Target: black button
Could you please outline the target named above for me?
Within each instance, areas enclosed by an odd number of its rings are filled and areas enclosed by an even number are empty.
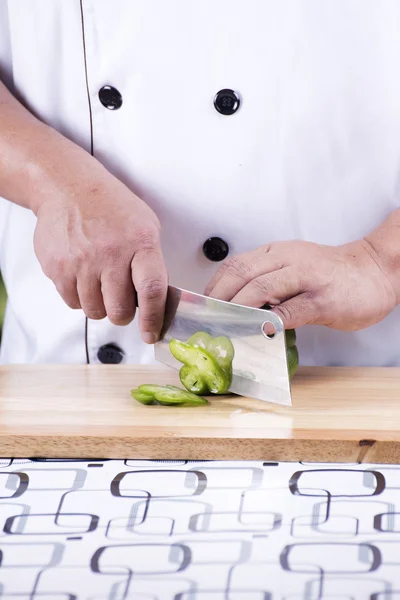
[[[232,115],[239,109],[240,105],[240,98],[238,94],[234,91],[230,89],[224,89],[219,91],[216,95],[214,99],[214,106],[218,112],[224,115]]]
[[[101,103],[105,107],[110,110],[115,110],[119,109],[122,105],[122,97],[119,91],[115,88],[111,86],[107,85],[101,88],[98,95]]]
[[[110,343],[100,347],[97,354],[98,358],[102,363],[107,364],[118,364],[122,361],[123,357],[123,353],[121,349],[117,345]]]
[[[203,252],[206,257],[207,258],[212,261],[217,262],[224,260],[228,256],[229,250],[229,246],[225,241],[218,237],[212,237],[205,241],[203,248]]]

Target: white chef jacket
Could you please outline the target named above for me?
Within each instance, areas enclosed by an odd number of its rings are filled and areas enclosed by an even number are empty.
[[[391,0],[173,0],[0,0],[0,74],[13,92],[37,116],[92,154],[154,209],[162,224],[162,241],[171,283],[200,293],[220,264],[209,260],[202,251],[204,240],[216,236],[227,242],[230,257],[269,242],[296,239],[336,245],[361,238],[400,205],[400,1]],[[97,363],[99,349],[114,343],[123,351],[123,363],[152,363],[154,349],[141,343],[136,320],[125,328],[112,325],[107,319],[87,322],[82,311],[69,309],[43,273],[32,248],[36,218],[28,209],[0,200],[0,264],[9,294],[1,351],[1,363]],[[400,308],[396,308],[383,322],[360,332],[342,332],[319,326],[305,326],[297,331],[302,365],[400,365]],[[239,111],[223,116],[214,106],[215,94],[228,87],[241,97]],[[121,93],[122,106],[111,111],[100,102],[99,91],[109,84]]]

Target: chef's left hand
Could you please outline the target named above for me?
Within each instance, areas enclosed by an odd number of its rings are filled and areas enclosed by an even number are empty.
[[[268,303],[282,320],[286,329],[296,328],[306,324],[317,324],[348,331],[362,329],[378,322],[390,313],[399,301],[391,281],[374,247],[365,239],[344,245],[334,247],[299,241],[270,243],[255,250],[232,258],[223,264],[208,285],[205,293],[212,297],[239,304],[258,308]]]

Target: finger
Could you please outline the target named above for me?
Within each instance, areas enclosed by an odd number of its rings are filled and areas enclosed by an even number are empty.
[[[260,254],[260,249],[257,249],[250,252],[237,255],[225,261],[216,272],[208,284],[205,290],[205,295],[211,295],[219,282],[224,277],[231,276],[233,280],[243,281],[250,277],[249,272],[254,264],[257,262],[257,259]]]
[[[89,319],[98,320],[102,319],[106,317],[106,311],[103,300],[101,289],[100,279],[96,276],[92,274],[83,274],[79,276],[77,284],[77,290],[81,306],[85,314]]]
[[[40,262],[43,273],[48,279],[52,281],[57,291],[69,308],[74,309],[80,309],[81,306],[77,290],[77,280],[74,274],[71,275],[68,270],[68,260],[64,257],[56,257],[54,256],[49,259],[43,260]]]
[[[104,268],[101,275],[101,289],[105,308],[108,319],[115,325],[121,326],[128,325],[133,319],[135,315],[136,305],[136,293],[133,284],[129,262],[125,268],[121,265],[119,268],[113,267]]]
[[[246,285],[232,298],[232,302],[238,304],[258,308],[266,304],[275,305],[285,301],[305,291],[302,287],[302,283],[297,270],[292,267],[286,267],[273,272],[265,274],[252,280]]]
[[[268,254],[264,248],[261,252],[259,248],[258,250],[237,256],[225,262],[213,277],[206,289],[205,294],[218,299],[229,301],[248,283],[252,280],[266,273],[280,269],[283,265],[281,259],[273,253]]]
[[[144,343],[153,344],[158,340],[164,320],[165,306],[167,292],[168,280],[167,273],[162,254],[159,248],[146,249],[140,250],[135,254],[132,263],[132,280],[137,293],[139,310],[139,325]]]
[[[285,329],[295,329],[307,324],[319,324],[321,313],[319,305],[315,298],[312,294],[306,292],[288,300],[277,306],[272,309],[275,314],[280,317],[283,322]]]
[[[81,306],[77,290],[77,283],[76,279],[72,278],[70,279],[63,279],[59,281],[54,282],[55,287],[62,298],[69,308],[74,309],[80,309]]]

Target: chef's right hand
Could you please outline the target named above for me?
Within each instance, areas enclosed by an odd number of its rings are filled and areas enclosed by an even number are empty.
[[[36,212],[38,218],[34,238],[35,252],[45,275],[51,279],[67,305],[75,310],[81,308],[89,319],[101,319],[107,316],[114,325],[127,325],[134,317],[137,300],[139,308],[139,323],[143,340],[147,343],[153,343],[157,340],[163,323],[167,286],[167,275],[160,244],[160,224],[154,212],[124,185],[89,155],[82,159],[88,163],[84,169],[80,163],[79,171],[69,173],[67,164],[65,182],[49,196],[42,198]]]
[[[44,273],[51,279],[67,305],[74,309],[81,308],[90,319],[100,319],[106,316],[116,325],[127,325],[135,315],[136,297],[138,301],[140,329],[145,342],[152,343],[157,339],[163,323],[167,286],[167,275],[160,245],[160,224],[152,210],[87,152],[53,129],[42,123],[21,104],[0,81],[0,156],[7,158],[0,161],[0,196],[33,211],[38,218],[34,239],[34,248]]]

